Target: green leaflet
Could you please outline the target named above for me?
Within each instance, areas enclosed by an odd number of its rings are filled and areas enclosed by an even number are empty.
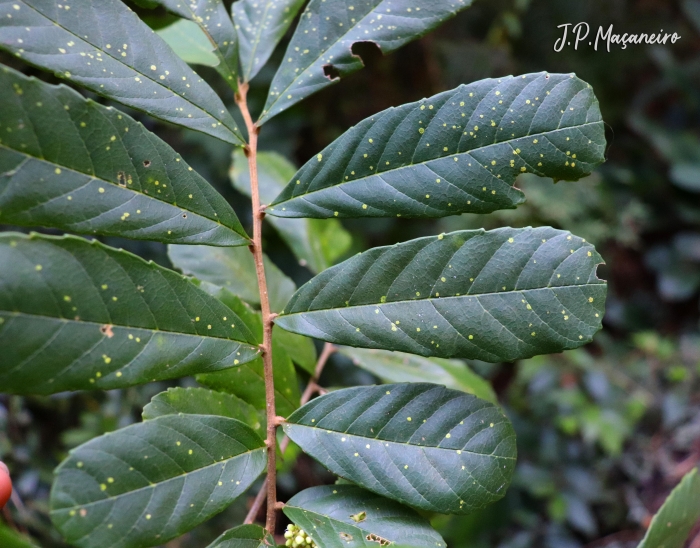
[[[429,383],[409,383],[342,389],[313,400],[292,414],[284,425],[285,432],[293,441],[332,472],[375,493],[414,507],[443,513],[464,514],[487,505],[503,497],[512,477],[516,457],[515,434],[509,421],[495,405],[466,394]]]
[[[219,60],[214,53],[214,48],[205,32],[195,23],[186,19],[181,19],[164,28],[155,31],[171,48],[179,57],[189,64],[198,64],[206,66],[215,67],[219,64]]]
[[[690,533],[700,516],[700,479],[697,467],[685,476],[678,486],[673,490],[659,511],[652,520],[651,524],[638,548],[683,548]]]
[[[260,435],[265,436],[265,418],[251,405],[233,395],[197,387],[186,388],[174,387],[158,394],[144,407],[142,415],[143,420],[151,420],[161,416],[182,414],[213,415],[222,416],[238,420],[249,426]]]
[[[215,92],[121,1],[64,3],[60,5],[52,0],[0,0],[0,46],[27,62],[53,72],[71,82],[160,119],[208,134],[235,145],[244,145],[244,140],[234,121]]]
[[[492,362],[509,361],[578,347],[589,342],[601,326],[607,285],[596,277],[596,267],[604,261],[591,244],[565,231],[543,227],[537,228],[461,231],[413,240],[392,246],[371,249],[325,271],[300,288],[275,322],[280,327],[301,334],[344,345],[402,351],[425,356],[477,359]]]
[[[457,360],[447,360],[439,358],[426,358],[400,352],[390,352],[382,350],[341,347],[337,351],[351,359],[355,365],[366,370],[379,378],[384,382],[428,382],[444,385],[448,388],[465,392],[490,402],[497,403],[497,397],[489,382],[472,371],[464,362]]]
[[[214,65],[216,69],[231,87],[235,91],[238,86],[238,43],[235,29],[222,0],[156,0],[157,3],[174,13],[197,24],[205,34],[209,41],[218,62]]]
[[[279,69],[272,82],[267,102],[259,120],[260,124],[314,93],[363,67],[361,59],[352,53],[352,46],[358,42],[372,41],[386,54],[395,50],[407,43],[426,34],[460,11],[470,6],[472,0],[432,0],[428,2],[417,0],[359,0],[349,5],[343,0],[311,0],[302,15]]]
[[[392,546],[399,545],[409,545],[414,547],[437,548],[446,546],[445,542],[423,517],[419,516],[416,512],[393,501],[351,485],[334,485],[309,488],[297,494],[285,504],[284,512],[290,520],[307,532],[318,546],[325,548],[341,548],[354,547],[377,548],[382,540],[390,542]]]
[[[249,249],[241,247],[235,248],[218,248],[203,246],[181,245],[169,245],[168,255],[173,265],[185,274],[227,289],[247,302],[260,305],[260,301],[254,259]],[[270,304],[273,312],[281,310],[295,291],[297,285],[265,256],[265,266]]]
[[[538,74],[477,81],[423,100],[383,111],[353,127],[300,169],[267,211],[273,215],[285,217],[439,217],[467,212],[484,213],[515,207],[524,201],[522,192],[513,187],[518,174],[528,172],[558,180],[578,180],[604,161],[605,140],[604,127],[597,100],[590,86],[572,74]]]
[[[1,523],[0,524],[0,545],[4,548],[38,548],[38,545],[36,544],[30,539],[8,527]]]
[[[323,220],[311,219],[287,219],[268,215],[267,219],[294,253],[302,266],[307,266],[313,273],[319,273],[330,266],[347,251],[352,242],[352,238],[339,221],[334,219]],[[270,203],[279,193],[294,174],[295,168],[286,158],[274,152],[258,152],[258,184],[262,203]],[[243,194],[250,196],[250,180],[247,160],[243,152],[237,149],[233,154],[233,163],[230,175],[234,187]]]
[[[85,548],[139,548],[159,545],[186,532],[224,509],[253,483],[264,469],[266,462],[266,445],[249,427],[237,420],[221,417],[198,415],[163,416],[94,439],[74,450],[58,469],[51,493],[51,519],[69,543]]]
[[[266,548],[276,545],[273,537],[266,534],[265,530],[260,526],[251,524],[252,525],[244,525],[228,530],[207,547],[210,548]]]
[[[5,233],[0,236],[0,347],[4,351],[0,366],[0,386],[5,393],[49,394],[68,390],[120,388],[143,383],[229,368],[255,359],[258,353],[252,333],[234,312],[181,276],[129,253],[74,237],[61,238]]]
[[[86,99],[66,86],[52,86],[3,66],[0,72],[0,96],[4,99],[0,117],[0,223],[29,226],[41,225],[90,234],[102,234],[169,242],[231,246],[249,244],[249,239],[228,203],[170,147],[126,114]]]
[[[305,0],[240,0],[233,3],[232,12],[240,45],[240,56],[243,80],[247,82],[254,78],[271,56],[275,48],[290,26]]]

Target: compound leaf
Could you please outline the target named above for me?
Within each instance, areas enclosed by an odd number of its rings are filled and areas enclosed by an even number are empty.
[[[352,485],[316,486],[300,492],[285,504],[284,511],[287,517],[311,536],[316,545],[326,548],[343,548],[351,547],[376,548],[387,544],[429,548],[445,547],[446,543],[425,519],[412,510],[390,500]]]
[[[417,102],[383,111],[350,129],[300,169],[267,211],[273,215],[285,217],[439,217],[467,212],[484,213],[515,207],[524,201],[523,193],[513,186],[518,175],[527,172],[556,179],[578,180],[604,161],[605,140],[604,127],[597,100],[590,85],[570,74],[539,73],[479,81]]]
[[[53,72],[68,81],[160,119],[208,134],[235,145],[244,145],[244,140],[236,124],[215,92],[144,23],[122,1],[57,3],[52,0],[4,0],[0,5],[0,46],[27,62]]]
[[[214,67],[235,91],[238,84],[238,42],[236,32],[222,0],[155,0],[170,11],[196,24],[202,31],[208,40],[211,49],[216,59]]]
[[[3,107],[0,111],[0,127],[5,128],[0,139],[0,221],[8,224],[51,227],[90,234],[101,234],[169,242],[232,246],[249,244],[249,239],[230,205],[168,145],[127,115],[84,98],[66,86],[52,86],[3,66],[0,72],[0,94],[3,98]]]
[[[208,548],[266,548],[276,545],[274,538],[267,534],[263,528],[257,525],[251,524],[249,525],[244,525],[228,530],[215,540]]]
[[[168,254],[174,266],[185,274],[227,289],[248,303],[260,304],[260,300],[254,260],[250,250],[242,247],[232,248],[184,245],[169,245]],[[271,261],[265,256],[265,268],[271,309],[276,312],[282,309],[296,289],[294,282],[288,277]]]
[[[129,253],[75,237],[53,237],[5,233],[0,236],[0,344],[4,356],[0,364],[0,384],[2,392],[44,394],[83,389],[111,389],[229,368],[255,359],[259,354],[254,336],[234,312],[181,276]]]
[[[459,390],[476,396],[490,402],[497,403],[497,397],[489,382],[475,373],[462,361],[437,358],[426,358],[400,352],[390,352],[382,350],[345,347],[339,347],[338,351],[351,359],[355,365],[371,373],[387,383],[406,382],[429,382],[443,385],[450,389]]]
[[[245,424],[230,418],[200,415],[180,415],[159,417],[97,438],[75,449],[57,470],[51,494],[51,518],[69,543],[85,548],[139,548],[159,545],[186,532],[224,509],[253,483],[264,469],[266,462],[266,449],[263,440]]]
[[[314,219],[288,219],[275,216],[269,216],[266,218],[288,245],[301,264],[315,273],[319,273],[330,266],[347,251],[352,242],[352,237],[337,219],[320,220]],[[270,203],[283,189],[295,172],[294,166],[283,156],[272,152],[259,152],[258,157],[258,184],[262,203]],[[233,165],[231,171],[231,179],[235,189],[250,197],[250,180],[247,160],[243,152],[235,149],[233,156]]]
[[[700,480],[697,467],[685,476],[677,487],[673,490],[651,522],[650,526],[638,548],[683,548],[690,533],[700,516]]]
[[[461,231],[413,240],[392,246],[374,248],[330,268],[300,288],[274,323],[290,331],[327,341],[352,346],[397,350],[425,356],[476,359],[492,362],[509,361],[578,347],[589,342],[601,326],[607,285],[596,277],[596,266],[604,261],[591,244],[565,231],[544,227],[537,228]]]
[[[205,33],[196,23],[186,19],[180,19],[172,24],[156,31],[156,32],[173,50],[179,57],[189,64],[197,64],[206,66],[215,67],[219,64],[219,60],[214,53],[214,47]]]
[[[260,124],[319,90],[360,69],[363,65],[361,59],[353,54],[352,47],[357,42],[374,42],[385,54],[395,50],[407,43],[426,34],[471,4],[471,0],[434,0],[428,3],[418,0],[360,0],[349,5],[343,0],[312,0],[304,11],[283,59],[282,64],[272,82],[267,102],[259,120]]]
[[[247,82],[254,78],[271,56],[275,48],[288,29],[305,0],[240,0],[232,4],[232,11],[240,45],[240,56],[243,80]]]
[[[342,389],[313,400],[292,414],[284,425],[284,430],[293,441],[332,472],[375,493],[414,507],[443,513],[464,514],[487,505],[503,497],[512,477],[516,457],[515,434],[510,422],[494,404],[469,395],[427,382]]]
[[[265,436],[264,424],[265,420],[254,407],[237,397],[233,395],[197,387],[184,388],[180,387],[174,387],[158,394],[144,407],[142,415],[144,420],[151,420],[161,416],[182,414],[213,415],[222,416],[238,420],[248,425],[259,434]]]

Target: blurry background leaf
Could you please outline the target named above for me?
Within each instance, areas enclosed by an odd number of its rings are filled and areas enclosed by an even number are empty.
[[[185,274],[227,289],[245,301],[254,304],[260,304],[255,266],[253,255],[247,247],[230,248],[217,248],[206,246],[170,245],[168,249],[168,255],[174,266]],[[282,310],[296,289],[294,282],[288,277],[265,256],[265,265],[270,303],[273,312]]]
[[[196,23],[185,19],[182,19],[164,28],[157,31],[157,33],[173,50],[181,59],[188,63],[215,67],[219,64],[219,60],[213,52],[214,48],[204,32]]]
[[[337,259],[344,255],[352,243],[351,235],[345,230],[337,219],[318,220],[314,219],[288,219],[269,215],[265,218],[276,229],[298,259],[301,265],[308,267],[313,273],[319,273],[335,263]],[[273,152],[259,152],[258,157],[258,182],[262,203],[269,204],[283,189],[296,171],[295,167],[281,155]],[[231,171],[231,180],[236,190],[250,197],[250,179],[247,160],[243,152],[235,149],[233,156],[233,163]]]
[[[482,399],[496,403],[497,399],[492,387],[487,381],[473,372],[468,365],[461,361],[436,358],[425,358],[420,356],[398,352],[392,352],[381,350],[346,347],[339,347],[339,352],[352,359],[353,363],[378,377],[384,382],[388,383],[407,382],[429,382],[443,385],[449,388],[472,394]]]

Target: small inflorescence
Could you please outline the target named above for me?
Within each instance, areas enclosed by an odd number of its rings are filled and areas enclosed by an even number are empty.
[[[293,524],[289,524],[284,535],[285,539],[286,539],[285,546],[295,548],[318,548],[316,544],[308,534],[299,527]]]

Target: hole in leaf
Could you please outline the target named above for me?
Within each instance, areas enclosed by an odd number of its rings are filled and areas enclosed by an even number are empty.
[[[151,161],[149,160],[144,160],[143,163],[144,167],[149,168],[151,164]]]
[[[113,337],[112,325],[107,324],[103,324],[100,328],[101,333],[109,338]]]
[[[127,177],[124,171],[119,171],[117,175],[118,186],[125,187],[127,186]]]
[[[356,522],[359,523],[363,521],[367,518],[367,515],[365,511],[362,511],[358,513],[350,516],[351,519]]]
[[[376,542],[380,544],[380,546],[386,546],[392,543],[390,541],[372,533],[371,533],[366,536],[366,540],[372,542]]]
[[[340,78],[340,71],[339,71],[331,64],[325,64],[324,66],[323,64],[324,75],[330,80],[334,80]]]
[[[347,541],[351,541],[353,540],[353,536],[347,533],[341,532],[340,534],[339,532],[339,537],[343,540]]]
[[[183,213],[182,216],[182,218],[186,219],[187,218],[187,214],[185,213]]]

